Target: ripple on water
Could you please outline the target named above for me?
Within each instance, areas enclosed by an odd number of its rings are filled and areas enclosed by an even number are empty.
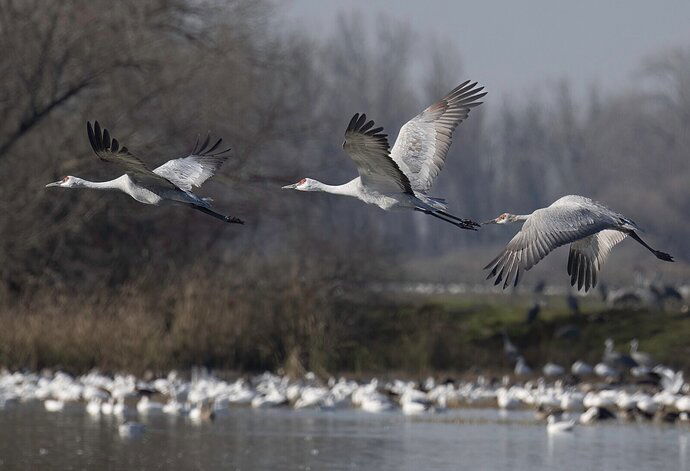
[[[186,421],[156,416],[145,418],[145,434],[137,440],[122,440],[118,434],[118,422],[111,417],[95,421],[81,408],[70,409],[57,416],[36,403],[0,411],[0,458],[7,469],[52,468],[166,469],[173,463],[177,468],[304,469],[343,468],[388,469],[459,469],[491,469],[508,468],[518,470],[551,469],[556,466],[562,469],[688,469],[690,430],[680,427],[612,423],[604,425],[577,427],[572,434],[548,435],[543,423],[537,422],[530,411],[515,411],[502,415],[494,409],[472,409],[452,410],[444,414],[406,417],[399,413],[373,414],[350,410],[337,412],[231,409],[227,417],[200,428]]]

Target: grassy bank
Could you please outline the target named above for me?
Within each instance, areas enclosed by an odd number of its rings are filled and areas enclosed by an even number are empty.
[[[641,348],[672,367],[690,367],[690,320],[677,309],[659,313],[646,310],[609,310],[596,305],[585,305],[583,316],[571,317],[562,299],[551,299],[536,322],[526,324],[527,301],[514,297],[459,298],[380,298],[357,302],[340,295],[327,300],[327,292],[304,293],[301,284],[297,283],[270,297],[254,290],[220,296],[195,288],[165,292],[155,299],[144,299],[124,290],[111,298],[50,299],[5,307],[0,314],[0,365],[12,368],[60,367],[77,373],[95,367],[108,371],[123,370],[138,372],[203,365],[211,368],[244,371],[310,369],[326,375],[344,372],[359,374],[395,372],[413,376],[429,374],[489,370],[496,372],[511,368],[503,354],[502,332],[506,330],[532,366],[538,366],[549,360],[566,365],[579,358],[592,363],[599,361],[605,337],[615,338],[619,350],[627,350],[627,341],[637,336]]]
[[[657,312],[646,310],[613,310],[596,306],[586,307],[582,316],[573,317],[561,299],[554,299],[542,310],[539,320],[530,324],[525,321],[528,305],[517,299],[500,297],[494,300],[433,299],[422,302],[410,302],[394,307],[379,306],[357,318],[363,336],[361,341],[352,340],[342,357],[346,361],[338,366],[346,369],[379,371],[398,370],[418,375],[440,371],[457,372],[472,370],[506,371],[512,368],[503,353],[503,331],[506,331],[531,365],[540,366],[549,360],[566,366],[579,359],[593,364],[600,361],[605,338],[610,337],[615,340],[618,350],[627,351],[629,340],[639,338],[641,350],[649,352],[658,360],[674,367],[685,368],[690,366],[690,317],[677,311]]]

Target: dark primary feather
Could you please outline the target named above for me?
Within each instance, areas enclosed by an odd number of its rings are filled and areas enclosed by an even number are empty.
[[[217,151],[215,150],[219,147],[223,140],[222,138],[218,138],[212,146],[208,147],[210,140],[210,133],[208,133],[204,141],[200,144],[200,136],[198,136],[191,152],[190,155],[218,155],[226,153],[232,149],[229,147],[223,150]]]
[[[383,193],[403,193],[414,194],[408,179],[395,162],[389,156],[389,146],[386,134],[381,133],[382,127],[374,128],[374,122],[366,120],[366,115],[357,113],[351,119],[345,133],[345,141],[342,146],[356,164],[363,184]]]
[[[152,177],[160,179],[139,159],[130,153],[126,146],[121,147],[117,139],[111,137],[108,129],[102,129],[98,121],[95,121],[93,128],[90,122],[87,122],[87,133],[91,146],[95,153],[101,160],[117,164],[125,168],[128,174],[135,174],[141,176]]]
[[[222,138],[218,138],[213,145],[209,146],[211,136],[209,132],[206,137],[203,143],[199,146],[199,138],[198,136],[192,151],[190,155],[198,155],[202,156],[213,155],[220,155],[228,152],[232,149],[229,147],[225,149],[217,151],[215,150],[219,147],[223,140]]]
[[[186,158],[172,160],[152,171],[146,164],[136,157],[124,146],[120,147],[120,143],[115,138],[111,138],[110,132],[106,129],[102,129],[99,123],[95,121],[93,126],[87,121],[87,133],[93,150],[101,160],[114,163],[123,167],[128,175],[136,182],[145,186],[153,186],[190,191],[193,185],[199,186],[202,182],[211,176],[227,157],[224,153],[229,149],[219,152],[215,148],[222,140],[217,141],[214,147],[208,148],[209,135],[201,146],[194,146],[199,155],[193,154]]]
[[[585,292],[596,286],[598,279],[598,274],[607,256],[612,248],[626,237],[626,233],[617,230],[607,229],[590,236],[577,241],[571,244],[567,266],[567,272],[571,279],[571,286],[577,285],[577,289],[581,290],[584,286]]]

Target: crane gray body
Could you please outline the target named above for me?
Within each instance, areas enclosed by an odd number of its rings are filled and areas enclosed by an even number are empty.
[[[93,150],[101,160],[114,163],[125,168],[126,173],[115,179],[103,182],[93,182],[68,175],[58,182],[50,183],[45,187],[85,188],[120,191],[129,195],[137,201],[145,204],[158,205],[170,203],[183,204],[222,220],[233,223],[244,223],[240,219],[223,215],[212,210],[209,199],[199,197],[191,191],[193,187],[198,187],[211,177],[227,158],[228,149],[218,150],[223,139],[218,139],[213,145],[209,145],[210,135],[200,146],[198,138],[191,154],[186,157],[170,160],[152,171],[140,160],[129,152],[125,146],[121,147],[117,139],[111,138],[107,129],[101,129],[97,120],[93,127],[87,122],[87,133]]]
[[[365,114],[355,114],[351,120],[346,131],[343,147],[357,166],[359,177],[341,185],[328,185],[313,179],[305,178],[296,183],[282,188],[303,191],[318,191],[354,197],[385,210],[400,209],[410,209],[428,214],[464,229],[475,230],[480,225],[473,221],[456,217],[446,212],[446,205],[444,200],[426,195],[444,164],[451,142],[453,130],[468,116],[471,109],[482,104],[479,99],[486,95],[482,87],[477,88],[477,82],[465,81],[443,98],[425,109],[402,127],[394,146],[391,150],[382,127],[374,128],[374,121],[367,121]]]
[[[610,250],[627,236],[631,237],[653,253],[658,258],[665,261],[674,261],[670,255],[653,249],[640,238],[635,231],[639,229],[633,221],[601,204],[583,196],[570,195],[560,198],[547,207],[538,209],[528,215],[516,215],[505,213],[497,218],[484,223],[503,224],[513,222],[524,222],[523,226],[500,254],[484,268],[491,270],[487,278],[495,277],[495,285],[504,280],[503,289],[512,282],[516,287],[522,270],[529,270],[554,249],[563,245],[570,244],[570,250],[567,269],[571,279],[571,284],[587,291],[596,285],[598,274]]]

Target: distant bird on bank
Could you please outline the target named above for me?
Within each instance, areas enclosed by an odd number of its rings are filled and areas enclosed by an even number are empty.
[[[402,208],[419,211],[447,222],[463,229],[475,230],[480,225],[472,220],[458,218],[446,212],[447,206],[444,199],[427,196],[436,177],[443,167],[451,142],[453,132],[457,125],[467,118],[471,109],[482,104],[478,100],[486,95],[482,87],[477,88],[477,82],[465,81],[440,100],[427,108],[402,127],[393,148],[389,151],[389,143],[382,127],[375,128],[373,120],[368,122],[365,114],[355,114],[347,127],[343,148],[357,165],[359,177],[341,185],[328,185],[309,178],[304,178],[296,183],[282,188],[303,191],[317,191],[355,197],[366,203],[375,205],[385,210]]]
[[[533,293],[538,296],[545,294],[547,284],[545,280],[540,280],[535,286],[533,289]]]
[[[593,374],[593,368],[588,364],[582,361],[578,360],[572,364],[571,368],[571,372],[575,375],[580,376],[587,376]]]
[[[637,362],[629,355],[618,352],[614,348],[614,340],[608,337],[605,341],[605,350],[602,359],[602,363],[612,367],[626,370],[638,366]]]
[[[578,299],[576,295],[571,292],[569,292],[566,297],[566,302],[570,311],[571,315],[575,317],[580,315],[580,304]]]
[[[557,364],[549,362],[543,366],[542,371],[546,376],[560,376],[565,373],[565,369],[561,366]]]
[[[529,270],[550,252],[560,246],[571,243],[567,269],[568,273],[571,277],[571,285],[580,290],[584,287],[586,292],[597,284],[597,277],[605,259],[612,248],[628,235],[649,250],[659,259],[672,262],[673,258],[669,254],[655,250],[645,243],[635,231],[640,229],[634,222],[600,204],[582,196],[569,195],[558,199],[548,207],[539,209],[528,215],[516,215],[505,213],[493,220],[488,221],[483,224],[501,224],[524,221],[522,228],[507,245],[503,252],[484,268],[491,270],[486,279],[495,277],[495,286],[504,280],[504,289],[513,281],[517,285],[521,270]]]
[[[200,145],[198,139],[190,155],[186,157],[170,160],[152,171],[139,159],[132,154],[114,138],[111,138],[107,129],[102,130],[97,120],[93,126],[87,121],[87,133],[93,150],[101,160],[114,163],[124,168],[126,173],[116,179],[104,182],[93,182],[71,176],[65,176],[62,180],[46,185],[46,187],[85,188],[122,191],[141,203],[156,205],[167,203],[182,204],[229,223],[244,224],[241,219],[220,214],[211,209],[210,199],[197,196],[191,191],[193,187],[199,187],[214,174],[227,158],[229,149],[218,149],[222,142],[220,138],[211,146],[209,135]]]
[[[541,311],[542,305],[544,304],[543,301],[538,301],[528,310],[526,318],[526,323],[530,324],[531,323],[537,320]]]
[[[506,331],[504,329],[503,333],[504,353],[510,361],[514,361],[521,355],[518,349],[513,343],[510,339]]]
[[[653,368],[657,364],[649,353],[638,351],[639,345],[639,341],[635,338],[630,341],[630,356],[638,365],[649,368]]]
[[[526,362],[522,356],[518,356],[514,370],[515,375],[520,376],[530,375],[532,372],[532,370]]]

